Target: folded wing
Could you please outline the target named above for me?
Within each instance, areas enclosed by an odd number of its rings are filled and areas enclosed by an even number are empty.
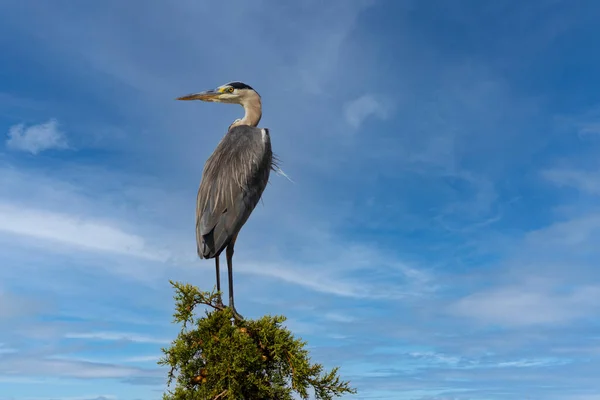
[[[197,197],[196,224],[197,252],[201,258],[212,258],[219,255],[243,226],[259,201],[268,182],[273,158],[268,130],[244,125],[240,125],[233,128],[225,135],[205,165]]]

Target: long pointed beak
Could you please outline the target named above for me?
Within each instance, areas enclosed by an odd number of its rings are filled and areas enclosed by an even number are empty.
[[[221,94],[221,93],[215,90],[207,90],[209,91],[205,91],[197,93],[190,94],[176,98],[176,100],[199,100],[213,102],[218,101],[218,99]]]

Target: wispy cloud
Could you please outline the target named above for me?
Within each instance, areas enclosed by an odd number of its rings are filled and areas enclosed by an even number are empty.
[[[7,347],[4,343],[0,343],[0,355],[4,354],[15,353],[17,350],[13,348]]]
[[[156,338],[144,335],[134,333],[118,332],[87,332],[83,333],[67,333],[64,337],[68,339],[84,339],[102,341],[124,341],[140,343],[152,343],[163,344],[170,343],[169,339]]]
[[[25,317],[31,315],[44,309],[47,304],[45,304],[41,301],[37,301],[29,297],[14,294],[0,287],[0,320],[8,320],[14,317],[14,318]]]
[[[600,286],[579,287],[571,290],[565,294],[564,290],[556,291],[541,287],[513,286],[483,291],[473,294],[461,299],[449,307],[449,311],[454,315],[471,318],[481,323],[487,324],[507,326],[548,325],[563,324],[589,316],[592,311],[600,306]]]
[[[572,259],[576,259],[575,254],[572,252],[575,247],[580,252],[597,252],[598,248],[595,245],[600,235],[600,212],[592,211],[589,210],[581,215],[577,215],[569,219],[559,220],[541,229],[533,230],[526,235],[524,244],[531,251],[541,252],[545,251],[549,254],[557,255],[561,251],[569,253]]]
[[[564,400],[600,400],[600,395],[596,394],[583,394],[579,395],[567,395]]]
[[[93,395],[71,396],[55,396],[50,400],[116,400],[119,398],[115,395],[103,394]],[[23,400],[48,400],[48,397],[23,397]]]
[[[592,123],[588,124],[584,124],[582,127],[581,125],[580,131],[579,131],[581,135],[600,135],[600,123]]]
[[[343,257],[336,258],[319,266],[308,263],[287,261],[252,263],[240,263],[237,268],[241,273],[263,276],[283,281],[287,283],[300,286],[320,293],[358,299],[407,299],[430,296],[434,294],[439,287],[435,277],[425,272],[404,265],[392,260],[377,256],[373,249],[373,255],[370,259],[371,266],[367,267],[359,260],[349,260]],[[364,272],[366,268],[374,268],[373,264],[380,271],[370,279],[360,278],[360,273]]]
[[[411,357],[426,361],[432,365],[437,364],[444,364],[455,365],[461,362],[462,358],[460,357],[444,355],[444,354],[432,352],[409,352],[407,355]]]
[[[593,194],[600,194],[600,173],[596,171],[588,171],[573,169],[550,169],[542,171],[542,176],[549,181],[559,186],[569,187]]]
[[[367,296],[366,288],[360,284],[345,281],[341,281],[330,274],[323,273],[316,275],[314,270],[312,274],[307,274],[305,267],[297,266],[286,267],[279,264],[268,264],[262,263],[259,265],[244,264],[239,266],[241,272],[265,276],[281,280],[292,284],[299,285],[314,290],[318,292],[332,294],[347,297],[363,297]]]
[[[331,312],[324,314],[324,318],[331,321],[335,322],[344,323],[351,323],[355,321],[356,319],[354,316],[350,315]]]
[[[154,355],[138,356],[129,357],[123,360],[126,362],[138,363],[138,362],[142,363],[146,362],[151,363],[155,363],[164,355],[160,354],[159,354]]]
[[[344,108],[344,115],[347,122],[352,128],[357,129],[370,117],[375,117],[379,119],[384,119],[388,117],[390,110],[389,99],[380,99],[370,94],[366,94],[347,103]]]
[[[69,148],[65,133],[59,129],[58,120],[52,119],[44,123],[27,127],[23,124],[12,125],[9,129],[6,144],[9,149],[28,152],[35,155],[43,151],[53,149],[65,149]]]
[[[35,358],[19,357],[15,356],[5,360],[6,362],[0,363],[0,375],[17,376],[36,376],[53,377],[76,378],[106,379],[113,378],[129,378],[139,376],[157,376],[159,371],[157,369],[151,370],[105,363],[93,362],[81,360],[58,359],[46,358]]]
[[[546,358],[542,359],[522,359],[509,361],[505,361],[497,363],[496,366],[498,368],[529,368],[538,367],[553,366],[560,365],[569,364],[569,360],[557,359]]]
[[[41,210],[25,208],[5,203],[0,203],[0,230],[8,233],[30,237],[37,240],[45,240],[64,244],[86,250],[115,253],[153,260],[164,260],[166,256],[148,248],[143,238],[126,232],[108,223],[79,216]]]

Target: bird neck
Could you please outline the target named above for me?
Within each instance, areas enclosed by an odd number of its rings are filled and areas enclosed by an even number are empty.
[[[244,117],[233,122],[230,128],[240,125],[247,125],[256,127],[260,121],[262,116],[262,106],[260,96],[253,94],[243,101],[242,100],[241,104],[244,109],[245,113]]]

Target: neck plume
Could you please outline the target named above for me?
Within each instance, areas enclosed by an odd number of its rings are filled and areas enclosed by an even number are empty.
[[[251,93],[240,103],[244,109],[245,113],[244,118],[235,120],[230,127],[230,129],[236,126],[241,125],[247,125],[256,127],[260,121],[262,116],[262,107],[261,100],[259,95],[255,93]]]

